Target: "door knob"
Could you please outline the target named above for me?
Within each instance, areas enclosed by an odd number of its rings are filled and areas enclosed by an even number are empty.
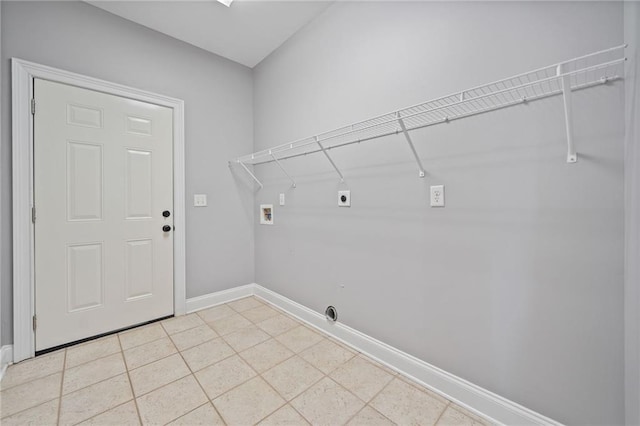
[[[162,216],[166,218],[169,217],[171,213],[169,212],[171,211],[166,210],[162,212]]]
[[[171,226],[167,225],[164,225],[162,228],[163,231],[166,232],[170,232],[171,230]]]

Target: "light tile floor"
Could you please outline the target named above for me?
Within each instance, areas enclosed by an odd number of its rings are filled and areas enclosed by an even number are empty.
[[[75,424],[106,425],[164,424],[179,425],[391,425],[487,425],[486,421],[332,339],[309,328],[284,313],[254,297],[249,297],[181,317],[170,319],[68,348],[11,366],[0,384],[1,425],[71,425]]]

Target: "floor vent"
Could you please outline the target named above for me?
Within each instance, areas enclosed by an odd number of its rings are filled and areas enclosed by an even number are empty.
[[[333,306],[328,306],[325,311],[325,315],[327,319],[328,320],[333,322],[337,321],[338,316],[337,309]]]

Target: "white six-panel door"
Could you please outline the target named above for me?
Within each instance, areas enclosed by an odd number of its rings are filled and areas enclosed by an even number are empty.
[[[35,79],[34,86],[36,109],[34,120],[34,197],[36,219],[35,226],[36,350],[45,349],[173,314],[173,230],[172,110],[168,108],[58,83]]]

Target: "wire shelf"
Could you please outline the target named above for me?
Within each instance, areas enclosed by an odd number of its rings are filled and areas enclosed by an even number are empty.
[[[557,95],[563,95],[567,128],[568,150],[567,162],[575,162],[577,157],[573,148],[572,133],[571,92],[580,89],[602,84],[622,78],[624,74],[624,50],[627,45],[621,45],[524,73],[487,84],[468,89],[316,135],[242,156],[230,162],[240,164],[249,172],[245,165],[250,164],[254,165],[275,162],[286,172],[279,161],[300,156],[321,152],[325,154],[342,180],[342,175],[329,156],[328,151],[336,148],[395,134],[404,133],[418,163],[420,176],[424,177],[424,170],[408,133],[414,130]],[[250,173],[253,179],[261,185],[254,175]],[[295,187],[295,181],[288,175]]]

